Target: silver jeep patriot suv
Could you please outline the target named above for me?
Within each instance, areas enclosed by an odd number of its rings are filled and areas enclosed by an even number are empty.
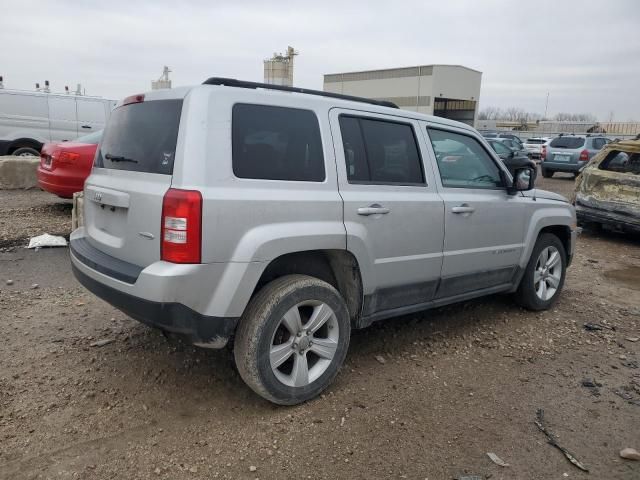
[[[197,347],[220,348],[231,342],[239,374],[256,393],[277,404],[296,404],[315,397],[332,382],[346,356],[351,329],[369,326],[372,322],[499,292],[512,292],[518,304],[533,310],[547,309],[558,299],[575,246],[575,211],[564,197],[534,188],[531,167],[517,168],[513,178],[480,134],[463,123],[401,110],[391,103],[322,92],[211,77],[200,86],[155,91],[126,98],[113,111],[96,154],[95,166],[85,185],[84,226],[73,232],[70,244],[72,268],[78,280],[89,290],[140,322],[188,337]]]

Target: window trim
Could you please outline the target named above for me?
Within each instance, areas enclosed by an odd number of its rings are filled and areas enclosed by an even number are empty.
[[[497,156],[496,152],[491,153],[477,137],[471,134],[438,126],[430,126],[428,123],[425,128],[430,147],[433,153],[433,157],[440,181],[440,187],[444,189],[448,188],[474,190],[493,190],[506,191],[506,185],[489,187],[477,186],[445,186],[442,180],[439,164],[436,157],[436,153],[428,130],[437,130],[449,133],[452,133],[471,138],[476,141],[489,157],[500,172],[509,173],[505,165],[504,167],[496,162],[494,155]],[[499,175],[501,182],[503,182],[502,175]]]
[[[327,170],[325,149],[320,120],[315,110],[307,108],[303,108],[287,106],[276,104],[254,103],[239,101],[231,104],[231,120],[230,124],[231,142],[231,172],[234,179],[241,181],[281,182],[291,182],[309,184],[321,184],[326,183],[328,178]],[[322,160],[323,178],[319,180],[277,179],[273,179],[249,177],[240,177],[236,175],[233,159],[234,159],[234,143],[233,139],[234,113],[235,107],[239,105],[258,107],[267,107],[301,111],[307,111],[312,113],[317,124]]]
[[[347,183],[353,185],[397,186],[424,187],[428,186],[425,169],[423,156],[413,123],[380,117],[374,117],[366,115],[361,115],[349,113],[338,113],[338,126],[340,133],[344,161],[343,162],[345,169]],[[396,124],[410,127],[418,155],[420,172],[422,176],[422,182],[385,182],[369,180],[370,181],[358,180],[350,180],[346,167],[346,155],[344,155],[344,144],[340,119],[343,117],[358,119],[358,125],[365,152],[367,167],[370,173],[369,155],[360,120],[368,120]]]

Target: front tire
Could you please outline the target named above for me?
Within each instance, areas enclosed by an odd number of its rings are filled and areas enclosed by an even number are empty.
[[[523,307],[534,311],[547,310],[556,302],[563,287],[566,273],[566,254],[564,246],[558,237],[549,233],[544,233],[538,237],[515,297],[517,303]]]
[[[294,405],[312,399],[332,383],[346,357],[350,336],[350,320],[345,302],[337,290],[329,284],[316,278],[303,275],[287,275],[271,282],[264,287],[252,298],[241,319],[234,341],[234,356],[240,376],[252,390],[267,400],[280,405]]]
[[[544,178],[549,178],[553,177],[554,173],[554,171],[543,168],[542,169],[542,174]]]

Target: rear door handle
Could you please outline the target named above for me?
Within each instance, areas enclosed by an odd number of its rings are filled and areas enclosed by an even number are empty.
[[[388,214],[391,210],[378,204],[373,204],[368,207],[361,207],[357,209],[358,215],[368,216],[378,214]]]
[[[89,125],[82,125],[81,128],[86,129],[90,129],[93,128]]]
[[[459,214],[469,214],[474,212],[475,208],[466,204],[462,204],[462,205],[454,207],[451,208],[452,213]]]

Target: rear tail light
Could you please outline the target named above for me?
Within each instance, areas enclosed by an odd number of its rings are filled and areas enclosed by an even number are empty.
[[[52,157],[48,154],[43,152],[40,156],[41,160],[40,159],[40,164],[42,168],[49,170],[51,169]]]
[[[70,152],[61,152],[60,154],[55,161],[56,165],[70,165],[75,163],[76,161],[80,156],[78,153]]]
[[[202,196],[199,191],[191,190],[169,189],[164,196],[163,202],[161,232],[161,259],[173,263],[201,263],[201,234],[202,212]]]
[[[589,153],[586,149],[581,152],[579,157],[579,161],[584,162],[588,161],[589,159]]]
[[[124,99],[122,103],[122,106],[131,104],[136,103],[141,103],[144,101],[145,95],[143,94],[135,94],[137,95],[132,95],[125,98]]]
[[[541,161],[542,161],[546,160],[547,150],[547,148],[544,144],[541,149]]]

